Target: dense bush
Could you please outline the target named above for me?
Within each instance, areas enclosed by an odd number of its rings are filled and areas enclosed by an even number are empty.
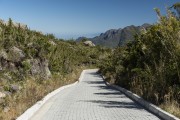
[[[115,83],[133,91],[134,92],[142,96],[146,99],[156,104],[160,104],[164,102],[174,100],[180,103],[180,62],[179,64],[180,58],[180,23],[179,19],[172,11],[168,9],[166,16],[162,16],[159,10],[155,9],[157,13],[159,18],[158,23],[155,24],[146,31],[142,31],[141,35],[136,35],[134,41],[121,48],[117,48],[100,64],[100,68],[101,72],[107,76],[111,80],[115,80]]]

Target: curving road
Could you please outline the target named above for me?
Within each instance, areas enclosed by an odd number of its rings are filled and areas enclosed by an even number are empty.
[[[99,74],[95,74],[97,70],[93,69],[94,70],[87,70],[85,71],[81,81],[77,84],[74,86],[65,89],[60,92],[52,98],[45,104],[41,108],[31,119],[32,120],[157,120],[161,119],[159,118],[147,111],[139,105],[130,99],[120,92],[110,87],[106,86]]]

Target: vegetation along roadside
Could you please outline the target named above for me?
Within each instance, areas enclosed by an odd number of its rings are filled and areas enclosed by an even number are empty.
[[[176,3],[171,7],[167,9],[167,15],[162,16],[159,9],[155,9],[158,16],[158,22],[150,27],[148,30],[142,30],[141,34],[135,36],[135,40],[125,45],[126,46],[116,48],[112,53],[103,60],[99,66],[101,73],[107,77],[107,81],[121,86],[141,96],[145,99],[159,106],[165,110],[175,115],[180,118],[180,62],[179,64],[180,58],[180,3]]]

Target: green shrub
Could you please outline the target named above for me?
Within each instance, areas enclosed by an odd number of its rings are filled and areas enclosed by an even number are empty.
[[[102,60],[102,62],[100,65],[100,70],[106,75],[112,75],[116,78],[115,84],[121,85],[121,86],[131,90],[136,93],[142,96],[146,99],[156,104],[160,104],[166,101],[168,95],[168,100],[172,101],[173,100],[177,101],[180,105],[179,91],[180,93],[180,62],[179,64],[180,58],[180,22],[177,16],[175,16],[169,9],[166,16],[161,16],[159,9],[155,9],[159,17],[159,22],[151,26],[148,30],[143,32],[139,35],[135,37],[135,41],[129,43],[125,46],[120,48],[116,48],[112,54],[108,57]]]
[[[31,67],[31,65],[29,61],[27,60],[26,60],[22,62],[22,64],[24,71],[29,71]]]

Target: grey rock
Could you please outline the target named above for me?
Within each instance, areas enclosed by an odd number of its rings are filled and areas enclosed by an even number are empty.
[[[31,65],[31,74],[33,75],[37,75],[41,73],[40,66],[40,60],[38,59],[33,59],[29,60],[29,61]]]
[[[13,84],[11,85],[10,86],[12,92],[16,92],[20,90],[22,88],[18,85]]]
[[[9,107],[5,107],[3,111],[5,112],[5,113],[9,111],[11,109]]]
[[[86,41],[85,40],[84,45],[89,46],[95,46],[95,44],[91,41]]]
[[[5,50],[1,50],[0,53],[0,58],[2,58],[6,60],[8,59],[8,56]]]
[[[48,60],[44,60],[42,63],[42,68],[41,66],[42,69],[43,77],[47,79],[51,77],[51,73],[48,66]]]
[[[3,71],[6,67],[7,69],[9,65],[8,66],[8,62],[6,58],[5,60],[4,58],[0,60],[0,64],[2,68]]]
[[[10,71],[15,71],[17,69],[14,63],[10,62],[8,67]]]
[[[2,49],[1,51],[0,49],[0,71],[4,70],[3,69],[8,67],[8,61],[7,63],[8,56],[6,51]]]
[[[9,96],[13,94],[12,93],[8,91],[4,91],[3,93]]]
[[[46,60],[41,61],[38,59],[30,59],[29,61],[31,65],[31,70],[30,68],[31,74],[35,76],[38,75],[46,79],[50,78],[51,77],[51,73],[48,66],[48,60],[44,59]]]
[[[0,98],[5,98],[6,96],[6,94],[2,92],[0,92]]]
[[[15,47],[10,48],[8,55],[8,57],[9,61],[16,62],[20,62],[25,56],[24,52],[20,49],[14,46]]]

